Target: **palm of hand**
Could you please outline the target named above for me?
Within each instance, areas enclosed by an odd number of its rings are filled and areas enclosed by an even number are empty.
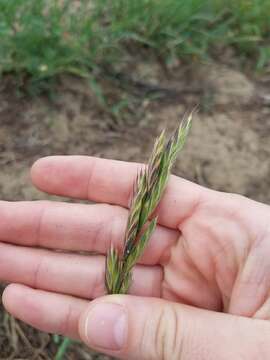
[[[0,235],[2,239],[0,257],[0,275],[2,280],[24,284],[41,292],[24,287],[16,290],[16,296],[7,290],[4,301],[10,312],[21,319],[45,331],[62,333],[76,337],[79,315],[87,305],[88,300],[104,294],[104,266],[106,252],[112,242],[120,247],[122,242],[128,213],[127,206],[138,165],[83,157],[53,157],[37,162],[32,171],[32,178],[35,185],[49,193],[92,200],[101,204],[91,205],[43,202],[2,203],[0,210],[1,214]],[[269,222],[270,216],[268,207],[235,195],[224,194],[209,190],[176,177],[172,177],[158,210],[159,224],[139,264],[134,270],[134,278],[131,294],[147,296],[157,296],[211,310],[224,311],[240,315],[267,318],[269,311],[270,268],[269,261],[270,249]],[[51,249],[74,251],[92,251],[98,254],[93,256],[56,252]]]
[[[170,260],[164,267],[164,277],[163,294],[166,298],[199,307],[219,311],[224,311],[234,314],[265,319],[269,317],[270,303],[269,299],[270,283],[270,268],[268,259],[270,254],[269,233],[269,211],[266,206],[251,201],[236,195],[230,195],[212,192],[208,192],[197,204],[189,217],[179,224],[180,236],[176,244],[172,247]],[[268,213],[268,217],[264,215]]]

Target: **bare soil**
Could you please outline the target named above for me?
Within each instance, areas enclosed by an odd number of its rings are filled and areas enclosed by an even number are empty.
[[[119,84],[105,81],[103,85],[109,98],[121,93],[120,86],[123,82],[130,93],[130,103],[125,111],[125,120],[113,117],[98,104],[96,96],[86,82],[75,78],[65,77],[60,78],[53,96],[29,97],[15,92],[12,78],[4,78],[0,87],[0,198],[6,200],[25,200],[50,198],[38,191],[31,185],[29,177],[29,168],[37,158],[48,155],[63,154],[83,154],[132,161],[145,161],[157,134],[165,127],[170,130],[176,126],[186,110],[199,103],[200,109],[193,124],[193,128],[186,147],[177,162],[175,169],[176,174],[211,188],[228,192],[236,192],[265,203],[270,203],[270,147],[269,143],[270,127],[269,87],[270,81],[265,74],[263,80],[245,75],[239,71],[219,64],[201,65],[186,67],[177,64],[172,73],[164,71],[160,65],[151,63],[138,63],[134,71],[135,77],[119,78]],[[8,316],[1,307],[0,312],[0,359],[53,359],[56,352],[57,346],[49,335],[38,332]],[[107,359],[100,355],[90,354],[85,348],[73,344],[64,359]]]

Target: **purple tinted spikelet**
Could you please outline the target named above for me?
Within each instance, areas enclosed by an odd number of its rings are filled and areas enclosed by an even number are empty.
[[[191,125],[192,113],[183,119],[178,127],[168,140],[167,143],[165,137],[165,131],[163,131],[156,141],[151,155],[147,167],[140,170],[135,180],[129,214],[126,228],[122,255],[112,246],[107,255],[105,277],[105,283],[108,294],[127,293],[132,281],[132,269],[142,255],[157,224],[157,216],[152,220],[152,216],[160,201],[168,181],[171,170],[178,154],[184,145]]]

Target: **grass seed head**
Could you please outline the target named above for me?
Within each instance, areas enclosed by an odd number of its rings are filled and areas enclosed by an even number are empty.
[[[166,187],[173,164],[175,162],[177,155],[183,147],[185,143],[191,124],[193,112],[182,120],[179,126],[166,142],[165,131],[163,131],[156,141],[151,155],[147,167],[140,170],[135,180],[132,199],[126,229],[122,255],[112,246],[107,255],[106,263],[105,282],[108,294],[112,294],[119,293],[123,294],[127,293],[132,281],[132,269],[141,257],[156,227],[158,218],[151,218],[160,201]]]

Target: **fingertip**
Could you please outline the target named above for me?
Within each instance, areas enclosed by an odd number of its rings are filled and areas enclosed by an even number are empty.
[[[46,172],[50,169],[52,157],[44,157],[35,161],[31,168],[30,172],[30,176],[32,181],[35,185],[39,183],[40,179],[42,179],[44,172]]]
[[[8,310],[7,308],[8,306],[9,291],[9,287],[12,285],[8,285],[3,291],[2,296],[2,303],[5,309]]]
[[[86,328],[86,324],[89,312],[91,311],[92,307],[101,302],[106,301],[111,296],[115,296],[113,295],[104,295],[92,300],[81,314],[79,319],[78,326],[80,336],[86,343],[87,339]]]
[[[37,160],[32,166],[30,173],[31,180],[34,186],[35,186],[40,190],[50,194],[62,196],[68,196],[74,198],[82,198],[85,194],[85,189],[88,183],[88,178],[85,174],[85,165],[90,159],[82,156],[74,156],[56,155],[54,156],[48,156]],[[86,171],[87,175],[88,171]]]
[[[127,313],[123,304],[124,303],[121,295],[109,295],[93,300],[84,312],[80,316],[78,327],[80,337],[82,341],[90,347],[108,354],[112,354],[116,351],[121,350],[125,342],[126,338],[127,325],[126,320]]]
[[[147,348],[153,345],[150,340],[154,337],[154,327],[156,323],[155,318],[159,317],[161,305],[165,303],[158,299],[134,296],[130,295],[110,295],[94,301],[88,306],[86,311],[81,315],[79,323],[79,331],[80,337],[85,344],[91,348],[108,355],[129,359],[130,357],[140,359],[152,358],[155,349]],[[142,355],[142,346],[146,347]],[[147,325],[147,335],[144,331]]]
[[[53,190],[57,178],[57,172],[59,175],[59,162],[61,165],[62,159],[63,161],[64,156],[48,156],[39,159],[35,161],[31,168],[30,173],[31,180],[34,186],[43,191],[49,192]]]
[[[11,285],[7,285],[3,292],[2,297],[2,302],[5,309],[10,313],[14,312],[12,310],[15,308],[19,298],[21,294],[21,292],[23,285],[15,284],[9,284]]]

